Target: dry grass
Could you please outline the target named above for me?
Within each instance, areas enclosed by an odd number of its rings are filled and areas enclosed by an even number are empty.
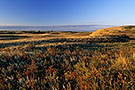
[[[19,32],[10,34],[4,31],[5,35],[28,36],[27,38],[22,38],[14,40],[6,40],[0,41],[0,89],[3,90],[30,90],[28,89],[37,90],[94,90],[134,90],[135,88],[135,40],[123,42],[122,43],[121,39],[117,40],[111,39],[111,37],[108,39],[98,38],[98,39],[88,37],[90,36],[88,32],[46,32],[42,33],[32,32],[27,33],[25,32],[21,33]],[[128,39],[123,37],[122,37],[124,39]]]
[[[1,37],[0,38],[1,39],[0,42],[0,43],[4,43],[2,44],[7,43],[12,43],[19,42],[23,42],[26,41],[24,42],[34,41],[45,40],[54,39],[58,38],[56,39],[65,38],[88,38],[90,33],[92,32],[74,32],[76,33],[72,32],[53,32],[38,34],[26,33],[16,32],[20,34],[12,33],[14,34],[0,34]],[[9,38],[5,39],[5,35],[6,36],[10,37],[15,38],[14,40],[8,39]],[[15,36],[17,37],[17,36],[20,37],[16,39]],[[21,38],[21,37],[28,37],[26,38]]]
[[[130,37],[135,37],[135,26],[121,26],[119,27],[114,27],[108,28],[100,29],[94,32],[89,36],[93,37],[100,37],[112,35],[126,35]]]

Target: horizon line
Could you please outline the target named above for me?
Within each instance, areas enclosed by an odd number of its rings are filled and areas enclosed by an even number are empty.
[[[79,26],[79,25],[107,25],[107,26],[110,25],[111,26],[112,25],[112,26],[117,26],[116,24],[64,24],[62,25],[62,24],[60,25],[58,24],[58,25],[0,24],[0,26]],[[125,24],[128,25],[128,24]],[[132,25],[133,25],[133,24]],[[134,24],[135,25],[135,24]],[[119,25],[118,25],[119,26]]]

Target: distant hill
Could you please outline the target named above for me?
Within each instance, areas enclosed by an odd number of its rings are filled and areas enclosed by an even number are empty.
[[[94,37],[104,37],[117,36],[124,36],[122,35],[127,36],[131,38],[135,38],[135,26],[130,26],[132,25],[128,26],[124,26],[116,27],[106,28],[100,29],[94,32],[89,36]]]

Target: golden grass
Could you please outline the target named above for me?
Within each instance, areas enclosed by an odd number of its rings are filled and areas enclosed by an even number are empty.
[[[101,37],[111,35],[128,35],[130,37],[134,37],[135,35],[135,26],[122,26],[118,27],[114,27],[108,28],[100,29],[94,32],[89,36],[93,37]]]
[[[77,90],[134,90],[135,86],[135,71],[134,73],[135,67],[135,40],[128,42],[118,42],[104,43],[106,42],[101,43],[93,42],[88,42],[92,39],[86,39],[90,36],[88,32],[79,32],[75,33],[65,32],[50,32],[52,33],[34,34],[29,33],[13,34],[16,35],[29,36],[28,38],[12,40],[5,40],[1,41],[0,46],[1,44],[0,53],[0,90],[10,90],[21,89],[25,90],[30,89],[36,90],[40,89],[47,90],[72,90],[70,89]],[[25,43],[28,41],[38,41],[35,43]],[[13,44],[13,42],[23,42],[23,44]],[[55,41],[51,41],[50,39],[55,39],[60,38]],[[41,42],[41,40],[48,40],[48,42]],[[78,38],[82,38],[85,40],[78,40]],[[73,38],[75,39],[68,40],[68,38]],[[65,37],[67,39],[61,39]],[[5,43],[10,43],[8,44]]]
[[[65,32],[54,32],[57,34],[53,34],[55,33],[53,32],[49,33],[37,34],[26,33],[16,34],[12,34],[14,36],[27,36],[27,38],[23,38],[12,40],[0,40],[0,43],[4,43],[2,44],[7,43],[11,43],[20,42],[24,42],[25,41],[26,42],[33,41],[46,40],[53,39],[68,38],[89,38],[89,34],[91,34],[91,32],[79,32],[75,33]],[[10,34],[0,34],[0,36],[4,36],[4,35],[8,36],[12,35]]]

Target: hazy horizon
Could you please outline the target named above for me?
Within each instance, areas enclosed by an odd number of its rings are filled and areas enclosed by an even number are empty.
[[[11,25],[0,25],[0,30],[3,31],[1,30],[5,31],[3,30],[14,31],[26,31],[30,30],[35,31],[40,31],[38,30],[43,31],[93,31],[103,28],[111,27],[115,25],[54,25],[46,26],[48,25],[44,26],[20,26],[22,25],[18,26],[20,25],[15,26]]]

